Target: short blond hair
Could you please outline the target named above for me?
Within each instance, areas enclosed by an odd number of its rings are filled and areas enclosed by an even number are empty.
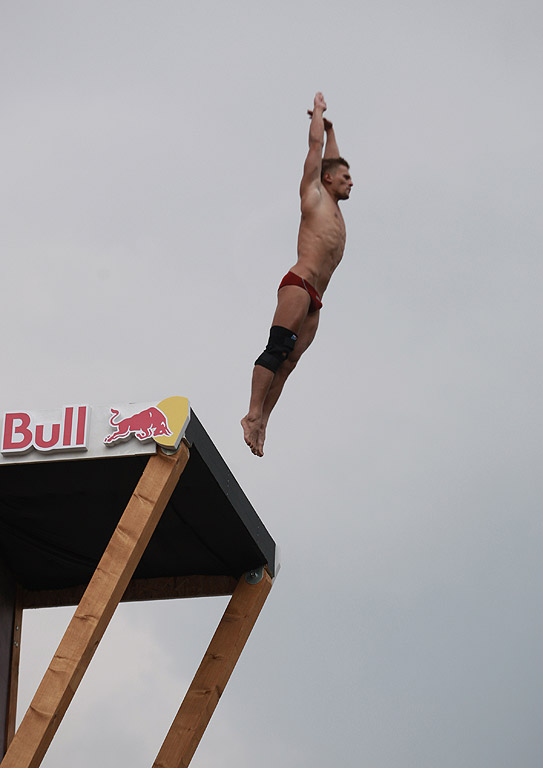
[[[333,175],[339,166],[344,166],[348,169],[350,168],[349,164],[344,158],[340,157],[336,157],[332,158],[323,158],[322,162],[321,171],[321,180],[323,179],[325,174],[329,173]]]

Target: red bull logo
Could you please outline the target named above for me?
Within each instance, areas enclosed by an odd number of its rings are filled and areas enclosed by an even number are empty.
[[[45,411],[20,409],[0,412],[0,466],[5,464],[45,462],[57,460],[88,459],[121,456],[150,455],[159,450],[171,453],[177,451],[190,421],[190,405],[187,397],[171,396],[158,401],[111,401],[106,406],[70,405]]]
[[[173,434],[168,424],[168,420],[163,411],[156,407],[149,407],[131,416],[115,421],[120,414],[120,411],[114,408],[110,408],[112,415],[109,422],[111,427],[114,427],[116,431],[108,435],[104,439],[104,443],[108,445],[117,441],[126,439],[133,435],[139,440],[143,441],[163,436],[169,437]]]

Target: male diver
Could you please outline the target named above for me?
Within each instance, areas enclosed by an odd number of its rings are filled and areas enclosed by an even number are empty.
[[[309,146],[300,187],[301,217],[298,239],[298,260],[279,284],[276,309],[266,349],[255,362],[252,379],[251,395],[248,413],[241,421],[245,441],[254,455],[262,457],[267,423],[271,412],[277,402],[287,378],[294,369],[301,356],[313,341],[317,330],[323,295],[333,273],[342,259],[346,237],[345,223],[338,204],[340,200],[348,200],[353,185],[348,164],[340,155],[332,123],[322,116],[327,108],[322,92],[315,95],[313,110],[307,110],[310,117]]]

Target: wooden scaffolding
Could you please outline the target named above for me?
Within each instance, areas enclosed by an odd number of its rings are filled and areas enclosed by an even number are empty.
[[[225,595],[232,596],[152,767],[156,768],[187,768],[271,588],[276,566],[274,543],[194,414],[186,438],[176,452],[169,455],[160,449],[148,459],[138,457],[2,467],[0,500],[0,724],[5,723],[0,738],[0,768],[36,768],[40,765],[100,641],[120,601]],[[73,617],[19,727],[15,729],[18,671],[23,608],[77,604]],[[68,509],[73,515],[76,500],[88,511],[97,503],[96,491],[110,502],[94,527],[74,533],[69,526],[61,547],[47,540],[47,531],[57,534]],[[44,547],[31,533],[37,518],[46,522]],[[80,556],[62,560],[67,541]],[[114,515],[113,532],[104,550],[101,543]],[[102,551],[90,566],[89,548]],[[116,510],[131,485],[128,502]],[[80,581],[86,568],[90,577]]]

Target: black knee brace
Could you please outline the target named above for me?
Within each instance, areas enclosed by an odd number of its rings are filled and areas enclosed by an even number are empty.
[[[281,326],[272,326],[270,332],[269,340],[265,350],[254,363],[275,373],[287,357],[289,353],[293,350],[298,336],[290,330]]]

